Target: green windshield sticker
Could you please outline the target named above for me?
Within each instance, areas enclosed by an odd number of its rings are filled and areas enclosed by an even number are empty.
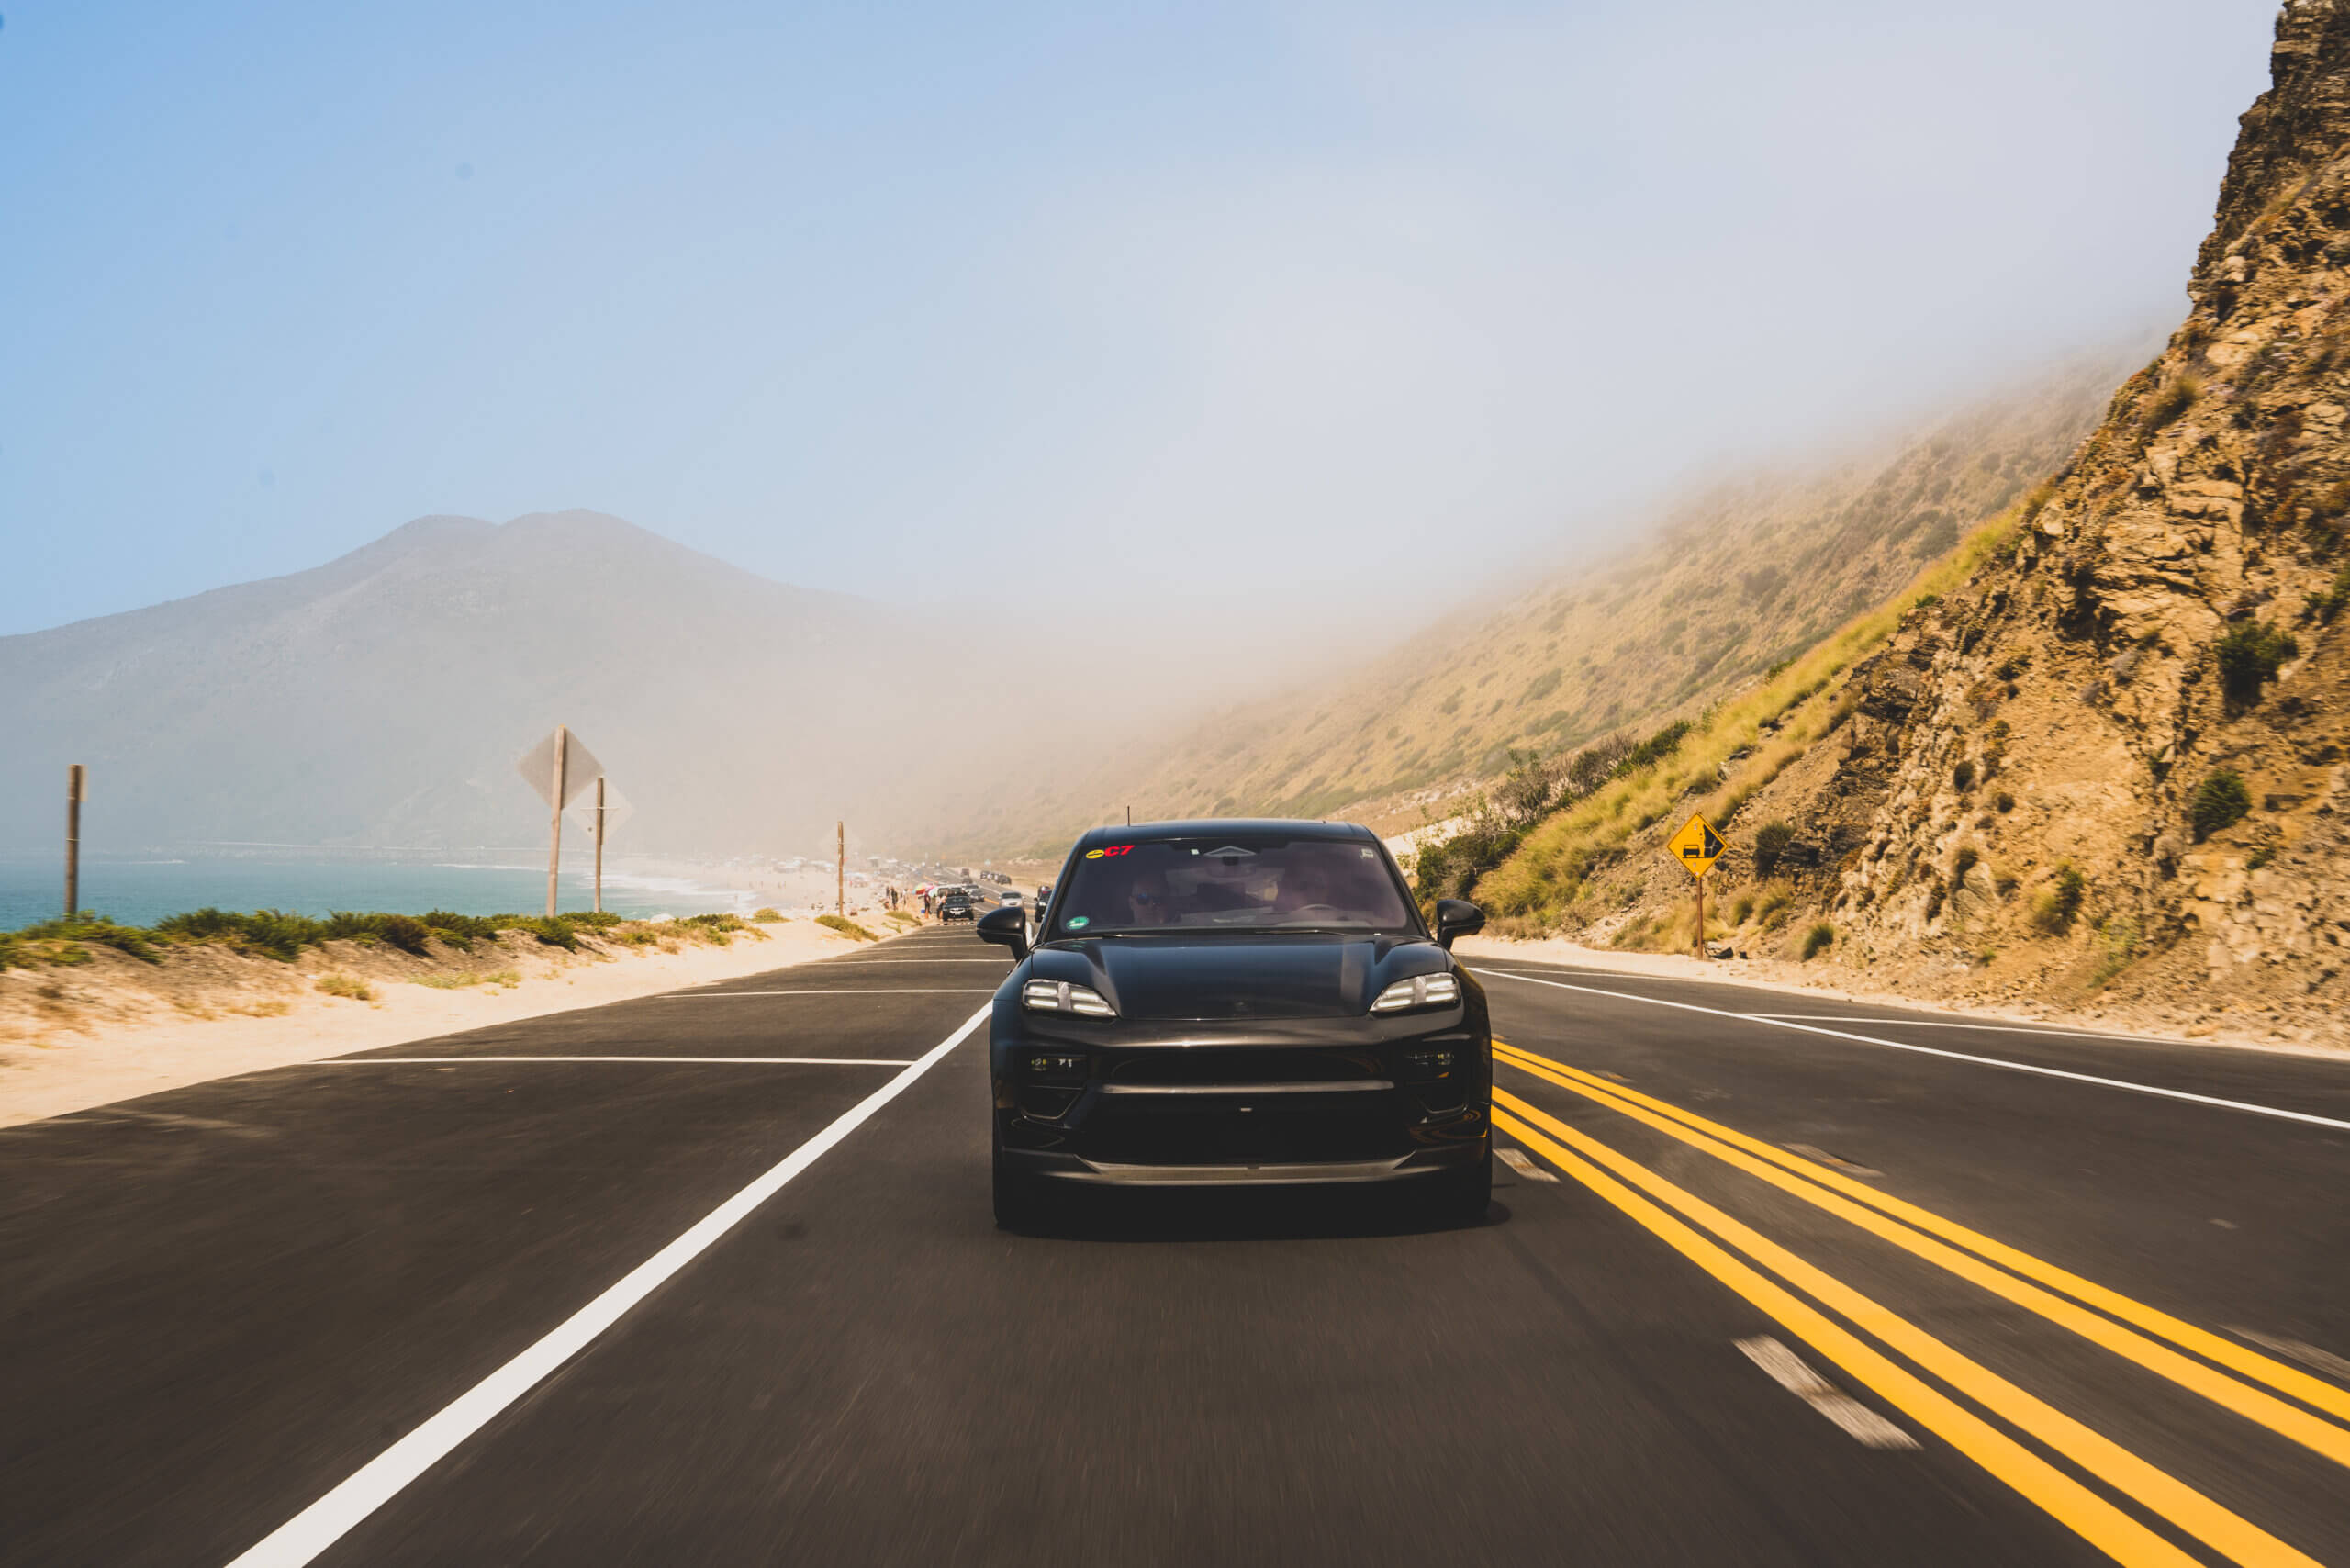
[[[1090,918],[1082,915],[1069,917],[1066,924],[1072,928],[1082,928],[1090,924]]]

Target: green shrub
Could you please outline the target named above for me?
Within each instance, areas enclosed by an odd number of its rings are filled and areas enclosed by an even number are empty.
[[[328,994],[356,1001],[366,1002],[374,1000],[374,991],[364,981],[339,973],[320,977],[315,983],[319,991]]]
[[[2251,810],[2249,793],[2241,776],[2230,769],[2220,769],[2206,777],[2191,793],[2188,804],[2189,821],[2199,842],[2243,819]]]
[[[326,940],[372,938],[415,956],[426,955],[432,934],[427,923],[405,914],[334,912],[328,916],[321,934]]]
[[[874,934],[861,925],[838,913],[824,913],[816,917],[816,923],[862,941],[878,940]]]
[[[462,914],[443,910],[432,910],[419,917],[420,923],[448,945],[467,951],[472,942],[478,939],[495,939],[498,927],[498,923],[488,918]]]
[[[1667,725],[1626,753],[1616,767],[1616,774],[1622,776],[1653,765],[1673,755],[1694,727],[1691,721],[1677,721]]]
[[[2016,803],[2015,797],[2009,791],[2000,790],[1993,797],[1994,808],[1998,812],[2004,813],[2011,811]]]
[[[758,923],[778,923],[786,918],[772,907],[763,907],[751,915],[752,920]]]
[[[13,935],[22,941],[59,941],[68,943],[89,943],[109,947],[149,963],[161,962],[153,944],[159,936],[157,931],[118,924],[101,915],[85,911],[73,917],[58,919],[22,927]]]
[[[2046,935],[2058,935],[2069,930],[2079,912],[2086,896],[2087,883],[2082,874],[2068,861],[2060,863],[2056,868],[2053,884],[2035,900],[2031,913],[2031,921],[2035,927]]]
[[[2243,707],[2257,702],[2266,683],[2274,678],[2282,666],[2299,653],[2298,642],[2288,633],[2258,621],[2233,627],[2215,646],[2223,690],[2231,702]]]
[[[1835,939],[1835,933],[1831,924],[1820,921],[1809,928],[1803,940],[1801,953],[1803,960],[1809,961],[1832,945]]]
[[[1758,876],[1768,878],[1773,874],[1795,838],[1794,825],[1784,820],[1775,820],[1763,825],[1757,831],[1752,850],[1755,871]]]
[[[1975,783],[1976,775],[1976,765],[1973,760],[1964,758],[1954,765],[1952,777],[1954,787],[1962,793],[1971,790]]]
[[[1730,913],[1730,923],[1733,927],[1742,927],[1751,918],[1756,903],[1756,898],[1751,893],[1745,893],[1739,896],[1733,902]]]

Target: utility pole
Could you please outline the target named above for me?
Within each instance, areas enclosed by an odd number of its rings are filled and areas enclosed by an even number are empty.
[[[1133,823],[1133,816],[1131,805],[1128,805],[1125,809],[1125,825],[1131,827]]]
[[[85,776],[84,765],[74,764],[69,767],[65,868],[65,918],[69,923],[77,920],[79,913],[79,847],[82,805],[84,798]]]
[[[554,738],[552,773],[551,839],[546,887],[545,913],[551,919],[557,912],[557,890],[563,809],[566,799],[565,768],[568,737],[567,726],[558,725]]]
[[[594,890],[594,909],[597,913],[602,913],[601,894],[601,881],[606,824],[606,778],[599,773],[596,781]]]
[[[845,820],[836,820],[836,914],[845,914]]]

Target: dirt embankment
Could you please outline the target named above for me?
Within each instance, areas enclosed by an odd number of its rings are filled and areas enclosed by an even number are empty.
[[[43,962],[0,970],[0,1126],[33,1120],[210,1079],[599,1004],[810,961],[861,946],[861,940],[804,918],[753,923],[733,932],[678,923],[651,923],[579,936],[573,951],[517,931],[476,939],[463,948],[434,939],[420,955],[381,944],[341,940],[305,949],[291,962],[213,943],[170,944],[147,960],[102,946],[84,946],[65,964]],[[866,925],[886,935],[901,924],[867,915]]]

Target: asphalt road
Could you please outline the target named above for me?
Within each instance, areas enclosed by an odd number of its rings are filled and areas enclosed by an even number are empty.
[[[2350,1562],[2349,1064],[2003,1027],[1768,992],[1496,961],[1483,966],[1507,1063],[1497,1075],[1515,1160],[1483,1226],[1423,1230],[1371,1193],[1105,1193],[1055,1236],[1007,1235],[990,1223],[983,1050],[966,1030],[1009,965],[966,932],[927,932],[812,967],[208,1084],[0,1132],[0,1561],[30,1564],[319,1564],[1494,1562],[1824,1564]]]

